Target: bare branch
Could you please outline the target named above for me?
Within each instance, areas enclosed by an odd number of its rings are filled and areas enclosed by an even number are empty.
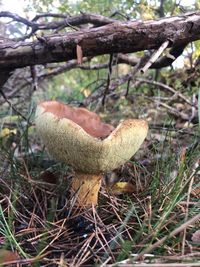
[[[27,34],[22,37],[13,39],[11,40],[18,41],[22,41],[27,39],[31,37],[35,33],[39,30],[56,30],[58,31],[68,27],[80,26],[81,25],[90,23],[97,27],[109,24],[115,22],[117,22],[117,20],[105,17],[101,15],[92,14],[86,13],[82,13],[79,15],[71,17],[69,14],[63,14],[45,13],[35,16],[31,21],[16,14],[6,11],[2,11],[4,12],[0,12],[0,17],[3,17],[12,18],[13,20],[14,21],[22,23],[31,29],[30,33]],[[62,20],[55,20],[50,22],[46,22],[38,23],[37,21],[42,18],[46,17],[60,19]],[[74,29],[77,30],[79,29]]]
[[[59,27],[64,24],[66,26],[72,25],[73,26],[79,26],[81,25],[90,23],[96,26],[101,26],[115,22],[117,22],[117,20],[105,17],[101,15],[86,13],[82,12],[80,15],[74,16],[73,17],[68,14],[60,14],[44,13],[36,16],[32,21],[34,21],[34,22],[40,19],[41,18],[46,17],[63,18],[64,20],[57,22],[55,22],[54,27],[55,28]],[[42,24],[38,24],[40,25],[40,29],[42,29],[42,25],[43,25],[43,29],[51,29],[51,26],[49,25],[53,25],[53,24],[48,23],[44,24],[46,23]]]
[[[12,13],[7,11],[4,11],[0,12],[0,17],[4,17],[11,18],[15,21],[22,23],[29,27],[34,28],[32,27],[37,27],[37,24],[28,20],[28,19],[22,17],[14,13]]]
[[[136,78],[136,80],[141,82],[144,83],[153,84],[151,85],[159,86],[160,88],[165,90],[175,95],[183,100],[191,106],[195,105],[181,93],[182,92],[177,91],[173,88],[167,85],[160,82],[158,82],[151,80],[140,78]]]

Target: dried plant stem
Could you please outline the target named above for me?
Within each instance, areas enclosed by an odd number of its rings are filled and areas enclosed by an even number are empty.
[[[185,221],[189,220],[188,219],[189,205],[190,201],[190,197],[192,189],[192,184],[193,186],[195,176],[193,175],[190,181],[188,191],[186,205],[185,217]],[[182,255],[186,254],[185,253],[185,247],[186,235],[187,227],[186,227],[183,232],[182,248]]]

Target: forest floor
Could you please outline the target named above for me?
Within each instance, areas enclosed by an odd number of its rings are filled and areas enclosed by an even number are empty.
[[[123,166],[113,172],[105,174],[99,196],[99,201],[97,207],[77,208],[74,204],[74,196],[70,194],[70,185],[74,173],[71,168],[52,159],[37,136],[33,120],[25,124],[19,117],[9,116],[2,118],[0,170],[0,263],[4,262],[4,266],[119,266],[179,266],[183,267],[200,266],[200,141],[199,128],[198,124],[189,124],[178,116],[172,119],[167,115],[164,106],[159,109],[149,101],[142,109],[138,103],[138,113],[143,114],[141,117],[147,120],[150,126],[148,136],[140,149],[132,159]],[[110,104],[105,112],[100,109],[100,115],[106,120],[116,125],[119,119],[139,115],[133,113],[134,103],[128,102],[125,98],[121,98],[119,105]]]

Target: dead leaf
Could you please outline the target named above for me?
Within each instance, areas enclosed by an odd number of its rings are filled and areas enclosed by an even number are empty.
[[[85,97],[89,97],[87,96],[91,95],[91,90],[90,90],[86,88],[82,88],[81,91]]]
[[[136,192],[135,187],[133,186],[134,185],[128,182],[118,182],[116,183],[112,186],[110,190],[114,195],[129,194]]]
[[[197,231],[193,233],[192,238],[191,238],[193,242],[200,244],[200,230],[197,230]]]
[[[197,198],[200,198],[200,187],[196,187],[198,188],[193,189],[191,192],[192,195]]]
[[[15,129],[9,130],[11,129],[5,128],[1,130],[0,133],[0,138],[3,138],[8,136],[12,134],[16,135],[17,134],[17,130]]]
[[[16,252],[8,251],[10,250],[0,249],[0,264],[1,264],[12,261],[18,260],[19,258],[18,254]]]
[[[77,63],[81,65],[83,62],[83,54],[82,49],[80,45],[77,45],[76,47],[77,59]]]

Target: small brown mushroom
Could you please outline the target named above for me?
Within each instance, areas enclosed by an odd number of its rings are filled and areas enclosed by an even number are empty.
[[[38,104],[35,117],[37,130],[48,150],[50,154],[58,160],[67,164],[73,167],[75,171],[75,176],[72,182],[72,190],[78,194],[77,201],[80,206],[88,205],[92,204],[96,205],[98,200],[98,193],[100,188],[103,173],[117,168],[131,158],[139,148],[143,142],[148,132],[148,126],[145,120],[141,120],[129,119],[122,122],[114,129],[111,125],[102,123],[98,115],[83,108],[76,108],[54,101],[48,101]]]

